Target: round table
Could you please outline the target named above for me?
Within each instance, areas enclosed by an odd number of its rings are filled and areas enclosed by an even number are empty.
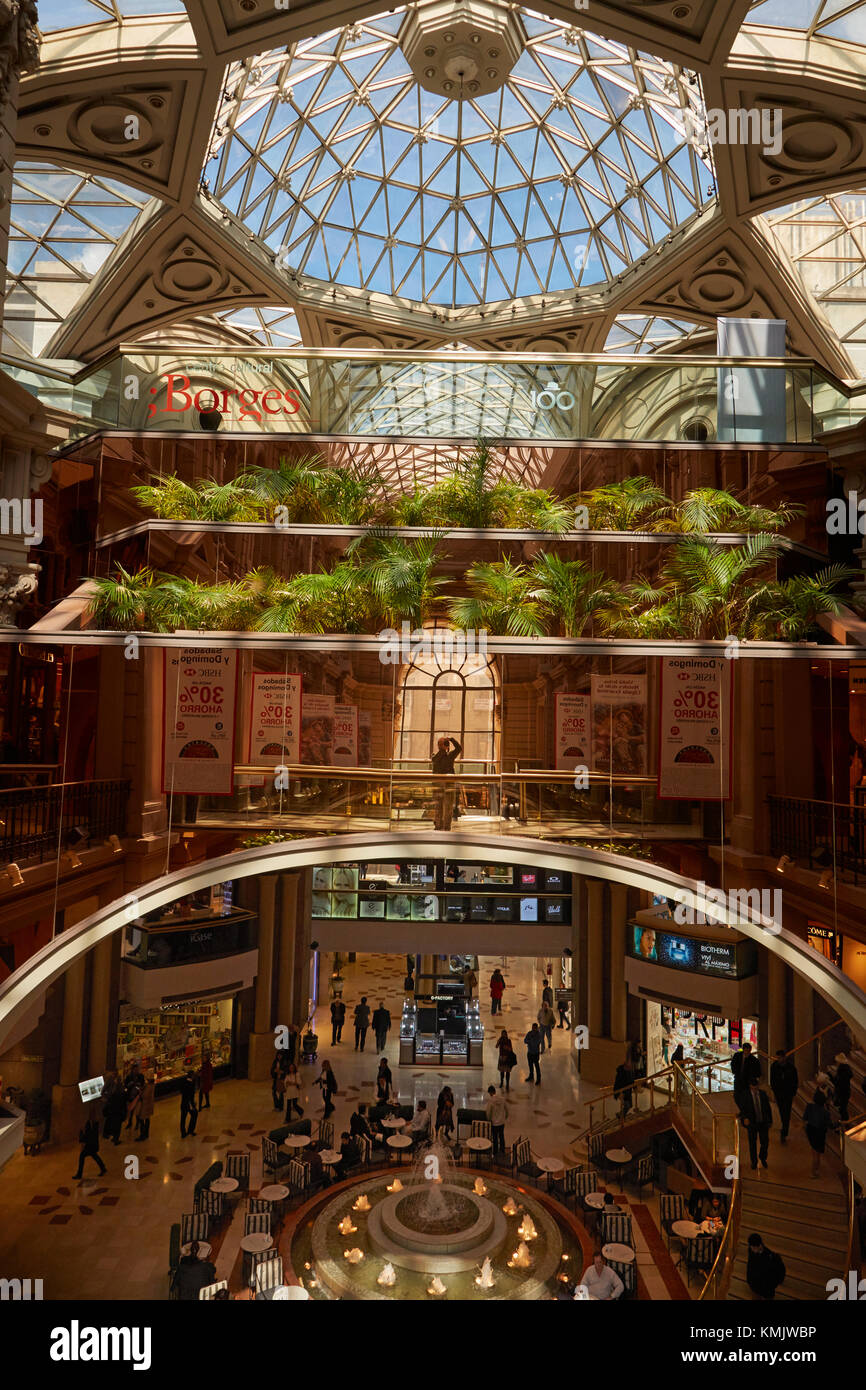
[[[603,1209],[605,1193],[601,1192],[595,1191],[586,1194],[584,1200],[589,1207],[598,1210]]]
[[[341,1152],[336,1150],[327,1149],[320,1151],[320,1156],[323,1163],[327,1166],[332,1166],[341,1161]]]
[[[630,1263],[634,1261],[635,1257],[635,1251],[629,1246],[615,1242],[604,1245],[601,1252],[605,1259],[617,1261],[621,1263]]]
[[[673,1233],[682,1239],[691,1239],[696,1237],[701,1232],[698,1224],[690,1220],[684,1219],[672,1223],[671,1229]]]
[[[402,1164],[402,1151],[412,1147],[412,1140],[408,1135],[402,1134],[395,1134],[388,1136],[386,1142],[388,1147],[399,1152],[400,1158]]]
[[[229,1177],[221,1177],[211,1182],[209,1191],[226,1194],[236,1191],[239,1187],[239,1183],[237,1179]]]
[[[617,1165],[624,1165],[631,1161],[632,1155],[626,1148],[615,1148],[605,1152],[606,1160]]]
[[[552,1157],[542,1157],[535,1160],[537,1166],[541,1171],[545,1172],[549,1175],[563,1172],[566,1166],[563,1160]]]
[[[251,1232],[243,1237],[240,1242],[241,1249],[248,1253],[261,1253],[271,1248],[273,1244],[273,1238],[271,1234],[266,1232]]]
[[[471,1137],[465,1141],[466,1148],[476,1152],[483,1152],[492,1149],[492,1140],[488,1138],[480,1136]]]
[[[402,1130],[408,1121],[399,1116],[392,1116],[383,1119],[381,1122],[383,1128],[393,1130],[396,1132]]]
[[[200,1259],[205,1260],[211,1255],[212,1247],[207,1241],[198,1240],[198,1255]],[[181,1246],[180,1252],[182,1256],[189,1256],[191,1252],[191,1245],[195,1242],[188,1242]]]
[[[310,1300],[310,1295],[306,1289],[300,1286],[292,1285],[284,1285],[278,1287],[274,1293],[274,1301],[306,1301]]]
[[[289,1196],[289,1188],[283,1184],[271,1184],[260,1189],[259,1194],[259,1199],[271,1202],[283,1200]]]
[[[299,1134],[287,1136],[283,1142],[284,1147],[301,1150],[311,1144],[311,1136]]]

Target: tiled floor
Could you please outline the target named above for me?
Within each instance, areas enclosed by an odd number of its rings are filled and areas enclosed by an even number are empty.
[[[216,1085],[211,1108],[200,1113],[196,1137],[180,1140],[176,1096],[158,1102],[148,1141],[131,1143],[126,1132],[119,1148],[104,1144],[102,1154],[109,1172],[75,1182],[78,1146],[48,1147],[37,1156],[16,1155],[0,1175],[0,1277],[43,1278],[45,1299],[166,1298],[169,1226],[192,1207],[192,1185],[212,1161],[232,1150],[247,1149],[252,1157],[251,1190],[261,1186],[261,1136],[277,1123],[268,1084],[233,1079]],[[585,1104],[599,1089],[580,1080],[571,1060],[569,1033],[555,1030],[553,1048],[541,1060],[542,1086],[527,1086],[522,1039],[539,1007],[543,962],[527,959],[481,959],[481,1006],[488,1039],[484,1049],[490,1061],[482,1073],[397,1067],[397,1040],[405,963],[404,956],[369,956],[344,967],[344,996],[350,1010],[364,993],[373,1007],[383,998],[395,1020],[386,1049],[402,1102],[433,1101],[447,1079],[459,1106],[481,1104],[488,1084],[498,1082],[494,1044],[501,1025],[490,1017],[487,985],[492,968],[500,964],[508,984],[501,1022],[510,1032],[522,1064],[512,1073],[507,1139],[529,1135],[534,1153],[573,1159],[572,1142],[585,1124]],[[365,1053],[355,1052],[351,1027],[345,1027],[342,1044],[331,1048],[327,1002],[316,1019],[323,1055],[331,1060],[340,1087],[334,1119],[338,1135],[359,1099],[371,1099],[377,1060],[372,1032]],[[635,1207],[634,1233],[642,1295],[656,1300],[688,1296],[655,1230],[656,1201],[646,1195]],[[242,1219],[239,1215],[226,1232],[216,1259],[218,1277],[237,1276]],[[302,1106],[315,1123],[322,1114],[321,1093],[313,1083],[320,1067],[304,1065]]]

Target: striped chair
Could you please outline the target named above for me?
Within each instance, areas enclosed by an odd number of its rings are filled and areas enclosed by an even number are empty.
[[[244,1234],[245,1236],[255,1233],[263,1233],[270,1234],[272,1217],[269,1210],[258,1212],[248,1212],[245,1217],[244,1226]]]
[[[659,1198],[659,1213],[661,1227],[670,1249],[671,1228],[674,1223],[684,1219],[686,1211],[684,1196],[679,1193],[662,1193]]]
[[[249,1202],[246,1220],[252,1215],[263,1215],[267,1217],[270,1223],[265,1229],[272,1232],[275,1222],[278,1217],[279,1202],[260,1198],[251,1198]],[[248,1234],[246,1228],[244,1233]]]
[[[225,1279],[204,1287],[199,1290],[199,1301],[211,1301],[215,1299],[217,1293],[228,1288],[228,1283]]]
[[[207,1241],[210,1225],[210,1219],[207,1213],[201,1212],[188,1214],[183,1214],[181,1218],[181,1230],[180,1241],[181,1247],[191,1241]]]
[[[220,1224],[225,1218],[227,1213],[225,1194],[218,1192],[213,1192],[206,1188],[198,1190],[195,1194],[194,1208],[196,1213],[206,1213],[214,1225]]]
[[[171,1227],[170,1236],[169,1268],[168,1272],[169,1286],[169,1297],[177,1297],[174,1291],[174,1281],[180,1259],[181,1231],[180,1223],[175,1222]]]
[[[575,1190],[576,1198],[582,1202],[588,1193],[598,1191],[599,1175],[594,1169],[581,1169],[576,1171],[575,1184]]]
[[[515,1172],[529,1177],[537,1184],[543,1175],[543,1171],[535,1163],[532,1159],[529,1139],[521,1138],[516,1141],[514,1151],[514,1166]]]
[[[715,1259],[717,1247],[717,1243],[711,1235],[702,1234],[693,1238],[687,1239],[685,1243],[685,1261],[687,1269],[687,1279],[690,1284],[692,1271],[704,1270],[709,1271]]]
[[[275,1182],[280,1181],[282,1175],[290,1161],[280,1157],[277,1143],[267,1138],[262,1138],[262,1157],[263,1173],[266,1178],[271,1178]]]
[[[576,1187],[579,1169],[575,1166],[565,1170],[561,1177],[552,1183],[548,1190],[568,1205],[569,1200],[576,1200]]]
[[[250,1156],[248,1152],[244,1154],[227,1154],[225,1161],[225,1176],[238,1180],[238,1192],[248,1192],[250,1179]]]
[[[361,1134],[356,1134],[355,1139],[360,1156],[362,1166],[369,1167],[371,1163],[373,1147],[369,1138],[365,1135]]]
[[[654,1192],[655,1189],[655,1160],[652,1154],[647,1154],[639,1157],[632,1176],[632,1180],[637,1188],[638,1194],[640,1197],[644,1186],[650,1183]]]
[[[303,1197],[306,1193],[309,1186],[309,1167],[298,1160],[291,1160],[288,1165],[287,1181],[292,1197]]]
[[[492,1141],[492,1124],[488,1121],[472,1120],[470,1128],[470,1138],[483,1138]],[[492,1150],[477,1151],[468,1146],[466,1151],[470,1161],[480,1165],[491,1166],[492,1158]]]
[[[635,1261],[625,1261],[607,1260],[608,1264],[623,1282],[624,1288],[622,1299],[634,1296],[637,1291],[637,1269]]]
[[[602,1213],[600,1224],[601,1246],[614,1243],[633,1246],[632,1219],[630,1213],[610,1214]]]
[[[324,1148],[333,1150],[334,1144],[334,1125],[331,1120],[321,1119],[319,1126],[318,1138],[320,1145]]]
[[[257,1296],[282,1285],[284,1281],[282,1256],[272,1251],[267,1251],[262,1254],[256,1262],[252,1286]]]
[[[591,1164],[596,1164],[599,1168],[604,1169],[605,1165],[604,1155],[608,1140],[602,1132],[598,1134],[588,1134],[586,1138],[586,1144],[587,1158]]]

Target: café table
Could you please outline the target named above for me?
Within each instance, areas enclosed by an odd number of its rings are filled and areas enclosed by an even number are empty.
[[[621,1263],[630,1263],[634,1261],[635,1257],[635,1251],[631,1247],[621,1243],[612,1242],[607,1244],[602,1247],[602,1255],[608,1260],[617,1261]]]
[[[623,1168],[631,1162],[633,1157],[630,1151],[622,1147],[606,1151],[605,1158],[607,1162],[614,1165],[619,1168]]]
[[[604,1204],[605,1193],[598,1191],[594,1191],[586,1194],[584,1200],[589,1207],[594,1210],[599,1211],[603,1208]]]
[[[403,1130],[407,1122],[405,1119],[399,1116],[389,1116],[381,1120],[382,1127],[397,1132]]]
[[[233,1193],[238,1189],[239,1185],[238,1179],[230,1177],[221,1177],[210,1183],[209,1191],[225,1194]]]
[[[320,1150],[320,1158],[325,1166],[331,1167],[340,1162],[342,1155],[340,1151],[330,1149]]]
[[[212,1248],[211,1244],[203,1240],[198,1240],[198,1257],[203,1260],[207,1260],[211,1254]],[[180,1252],[181,1256],[189,1256],[191,1253],[191,1245],[195,1242],[188,1242],[181,1246]]]
[[[563,1160],[553,1157],[540,1157],[535,1159],[536,1165],[541,1171],[547,1173],[547,1185],[549,1191],[550,1189],[554,1175],[564,1172],[566,1166]]]
[[[671,1228],[672,1233],[677,1236],[681,1244],[680,1258],[675,1262],[678,1266],[682,1261],[684,1250],[685,1242],[696,1237],[700,1234],[700,1228],[698,1224],[691,1220],[683,1219],[672,1223]]]
[[[393,1151],[397,1151],[399,1156],[399,1160],[402,1165],[403,1151],[412,1147],[412,1140],[408,1135],[402,1134],[393,1134],[388,1137],[386,1141],[387,1146]]]
[[[271,1184],[260,1189],[259,1194],[259,1199],[271,1202],[276,1202],[284,1200],[289,1196],[290,1189],[285,1184]]]
[[[300,1134],[295,1135],[289,1135],[282,1141],[283,1147],[293,1149],[300,1150],[310,1145],[311,1141],[311,1136]]]
[[[267,1232],[251,1232],[240,1239],[240,1248],[249,1254],[257,1253],[261,1253],[269,1249],[273,1246],[273,1236]]]

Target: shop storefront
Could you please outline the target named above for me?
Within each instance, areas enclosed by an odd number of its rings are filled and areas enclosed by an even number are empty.
[[[478,1000],[469,997],[461,975],[452,973],[445,975],[419,975],[416,980],[414,996],[405,1000],[401,1017],[399,1065],[420,1065],[454,1067],[483,1065],[484,1030],[480,1017]]]
[[[753,1048],[759,1047],[758,1021],[753,1018],[727,1019],[715,1014],[680,1008],[671,1004],[648,1000],[646,1004],[646,1045],[648,1074],[667,1067],[676,1048],[682,1046],[684,1060],[700,1064],[714,1062],[727,1064],[743,1042],[750,1042]],[[732,1079],[723,1066],[721,1072],[714,1076],[714,1088],[729,1089],[732,1085]]]
[[[116,1069],[122,1074],[136,1061],[143,1073],[154,1072],[158,1094],[171,1088],[188,1069],[197,1070],[205,1057],[209,1057],[217,1077],[231,1074],[234,1058],[235,1016],[235,996],[218,999],[193,999],[164,1003],[158,1009],[144,1010],[121,1004],[118,1024]]]

